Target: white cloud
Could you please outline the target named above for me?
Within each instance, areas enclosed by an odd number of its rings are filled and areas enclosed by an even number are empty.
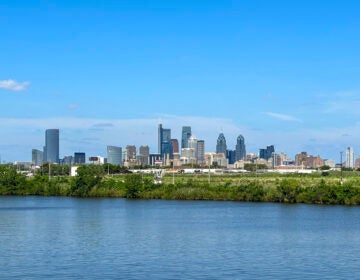
[[[263,114],[265,114],[274,118],[284,121],[290,121],[301,122],[303,121],[299,119],[290,115],[283,114],[270,112],[266,112]]]
[[[27,88],[30,84],[31,83],[27,81],[23,82],[18,82],[14,80],[9,79],[7,80],[0,80],[0,88],[7,89],[5,90],[18,91],[23,91],[27,89]]]

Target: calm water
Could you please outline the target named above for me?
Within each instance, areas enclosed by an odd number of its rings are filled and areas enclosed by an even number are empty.
[[[23,197],[0,197],[0,279],[7,279],[351,279],[360,279],[360,207],[338,207],[220,202],[143,201],[132,201],[120,199],[90,199]]]

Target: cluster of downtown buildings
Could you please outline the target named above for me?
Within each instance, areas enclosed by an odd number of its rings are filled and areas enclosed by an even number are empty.
[[[205,141],[196,138],[193,134],[190,126],[182,126],[181,142],[171,137],[171,129],[165,128],[160,123],[158,126],[158,153],[150,153],[150,146],[140,146],[137,152],[136,145],[127,145],[125,149],[118,146],[107,146],[107,157],[97,156],[90,156],[86,161],[86,156],[85,152],[76,152],[72,155],[60,159],[59,154],[60,139],[59,135],[60,133],[59,129],[47,129],[45,132],[45,145],[42,151],[35,149],[32,150],[32,162],[27,164],[33,166],[40,166],[44,163],[54,163],[64,165],[79,165],[89,163],[105,164],[106,163],[128,167],[141,166],[169,166],[176,168],[183,166],[217,167],[228,168],[243,169],[246,163],[265,165],[269,168],[274,169],[301,169],[316,168],[327,165],[333,168],[344,165],[345,167],[354,169],[360,167],[360,157],[355,160],[353,149],[350,147],[346,149],[345,162],[337,165],[334,160],[324,160],[319,155],[315,156],[309,155],[305,152],[301,152],[295,156],[295,160],[291,160],[285,153],[276,154],[274,145],[270,145],[265,148],[260,148],[258,154],[248,153],[246,151],[245,138],[241,135],[237,136],[235,150],[228,148],[224,134],[220,133],[217,140],[215,152],[205,152]]]

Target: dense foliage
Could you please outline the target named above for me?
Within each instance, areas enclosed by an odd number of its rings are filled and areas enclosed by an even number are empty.
[[[308,175],[302,174],[281,175],[268,173],[260,174],[223,175],[217,176],[176,174],[164,176],[162,184],[154,184],[152,175],[125,174],[109,176],[105,166],[91,165],[85,165],[78,168],[78,176],[74,177],[64,176],[57,176],[51,177],[39,173],[29,178],[18,172],[11,166],[0,165],[0,195],[33,195],[56,196],[103,197],[124,197],[132,199],[167,199],[190,200],[220,200],[266,202],[297,203],[328,204],[360,205],[360,178],[358,172],[352,172],[341,174],[346,178],[343,182],[339,178],[339,173],[326,171],[327,177],[322,173]]]

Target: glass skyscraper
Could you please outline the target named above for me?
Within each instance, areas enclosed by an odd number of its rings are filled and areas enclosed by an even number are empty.
[[[218,138],[217,141],[216,149],[216,153],[221,153],[225,155],[226,157],[226,152],[227,148],[226,141],[225,137],[223,133],[220,133]]]
[[[183,126],[182,129],[182,135],[181,144],[181,148],[186,148],[190,147],[188,145],[188,141],[191,136],[191,127],[189,126]]]
[[[239,135],[237,139],[236,150],[235,148],[236,153],[235,160],[237,161],[242,160],[246,158],[246,153],[245,140],[243,136],[241,135]]]
[[[59,129],[47,129],[45,133],[45,139],[44,158],[44,162],[55,163],[59,163]]]
[[[159,153],[164,160],[164,154],[169,154],[170,156],[171,159],[173,154],[172,151],[171,133],[171,129],[166,129],[162,127],[162,124],[159,124],[158,129],[158,149]]]
[[[107,161],[109,164],[116,165],[122,165],[122,149],[121,147],[111,146],[107,146]]]

